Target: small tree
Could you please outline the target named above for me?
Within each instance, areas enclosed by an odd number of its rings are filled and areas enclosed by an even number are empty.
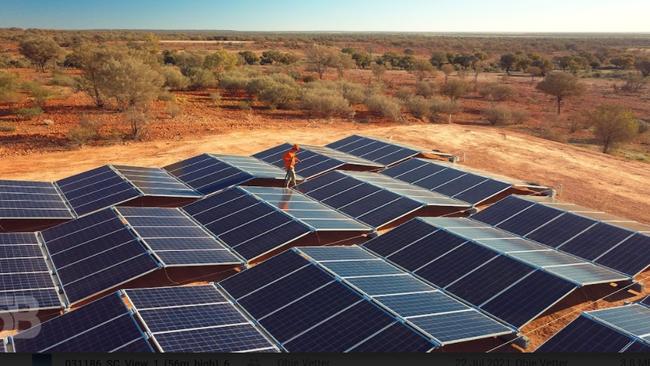
[[[441,87],[441,94],[447,96],[453,102],[467,94],[470,88],[467,82],[460,80],[451,80]]]
[[[499,64],[502,69],[506,71],[507,75],[510,75],[510,73],[513,68],[516,65],[517,61],[517,56],[511,53],[509,53],[501,56],[500,61],[499,59]]]
[[[445,64],[441,66],[441,70],[445,76],[445,84],[449,83],[448,82],[448,79],[449,77],[455,70],[454,66],[450,64]]]
[[[35,82],[27,82],[23,84],[23,89],[27,91],[33,99],[34,105],[42,109],[44,108],[47,101],[48,100],[54,97],[54,93],[50,90],[43,86]]]
[[[387,70],[386,66],[382,64],[373,63],[371,67],[372,73],[374,77],[377,82],[381,82]]]
[[[531,78],[531,83],[533,83],[535,81],[535,77],[538,77],[543,75],[543,70],[539,67],[535,66],[531,66],[527,68],[527,72],[530,74]]]
[[[238,53],[241,59],[242,59],[245,64],[252,65],[258,64],[260,60],[260,57],[255,53],[251,51],[245,50],[247,51],[242,51]]]
[[[638,131],[638,123],[633,113],[629,110],[621,106],[615,105],[602,105],[595,110],[588,114],[588,119],[594,129],[594,133],[603,146],[602,153],[608,153],[610,149],[620,143],[628,141],[634,137]]]
[[[213,53],[206,56],[204,60],[203,67],[206,69],[212,70],[219,74],[225,71],[232,70],[238,63],[238,55],[232,54],[224,50],[218,50]]]
[[[448,61],[446,54],[443,52],[434,52],[429,60],[432,65],[433,66],[439,69]]]
[[[51,37],[34,37],[28,38],[20,42],[19,49],[21,54],[30,60],[34,65],[38,66],[41,72],[44,72],[47,64],[56,59],[63,54],[63,50],[61,48]]]
[[[566,99],[566,98],[579,96],[583,94],[585,89],[583,84],[579,82],[578,78],[570,74],[562,72],[554,72],[548,74],[543,81],[537,84],[537,89],[547,94],[555,97],[557,102],[557,114],[561,115],[561,107],[562,101]]]
[[[424,60],[417,59],[413,64],[412,68],[408,71],[414,75],[415,75],[417,80],[421,81],[435,73],[435,70],[431,63]]]
[[[0,72],[0,103],[5,103],[7,102],[12,103],[18,101],[18,96],[16,92],[18,88],[18,84],[17,77],[13,74],[6,73],[4,72]]]
[[[637,70],[644,76],[642,77],[646,77],[650,76],[650,59],[645,59],[637,61],[636,66]]]
[[[335,50],[323,46],[315,45],[306,50],[306,61],[308,65],[307,70],[317,72],[321,80],[329,67],[336,67],[340,62],[339,53]]]

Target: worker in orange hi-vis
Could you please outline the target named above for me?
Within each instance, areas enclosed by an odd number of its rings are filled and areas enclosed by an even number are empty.
[[[292,148],[284,154],[283,159],[286,172],[285,181],[285,185],[287,188],[292,187],[296,185],[296,180],[295,165],[300,161],[297,156],[297,154],[300,149],[298,145],[294,144]]]

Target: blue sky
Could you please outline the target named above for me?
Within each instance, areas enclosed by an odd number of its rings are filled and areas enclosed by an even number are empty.
[[[66,1],[0,0],[0,27],[23,27],[73,29],[123,28],[134,29],[208,29],[252,31],[382,31],[481,32],[650,32],[650,0],[510,0],[364,0],[268,0],[264,1],[242,0],[125,0],[72,0]]]

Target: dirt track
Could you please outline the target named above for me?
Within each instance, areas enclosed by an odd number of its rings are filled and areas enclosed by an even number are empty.
[[[239,154],[252,154],[285,141],[314,144],[325,144],[353,133],[358,133],[390,139],[426,148],[437,149],[466,157],[466,165],[519,179],[554,186],[558,191],[561,199],[616,214],[650,224],[650,169],[648,164],[624,160],[584,149],[495,128],[453,125],[434,125],[430,124],[387,127],[373,127],[361,124],[346,124],[347,129],[336,125],[324,125],[287,129],[272,128],[267,130],[237,131],[213,136],[173,141],[157,141],[105,147],[95,147],[78,150],[2,158],[0,162],[0,179],[56,180],[106,163],[162,166],[204,152]]]

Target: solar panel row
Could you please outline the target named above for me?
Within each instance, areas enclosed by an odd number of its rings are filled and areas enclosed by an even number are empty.
[[[399,145],[392,142],[386,142],[378,139],[365,137],[354,135],[329,144],[326,146],[342,152],[381,164],[385,166],[389,166],[408,159],[421,155],[422,151],[418,149]]]
[[[400,323],[396,319],[341,283],[294,251],[288,251],[252,268],[242,272],[221,282],[220,286],[264,328],[287,352],[320,352],[383,351],[394,348],[397,343],[402,352],[424,352],[437,346],[413,330]]]
[[[514,331],[510,328],[465,305],[422,281],[375,256],[362,259],[368,252],[359,247],[328,247],[324,248],[300,248],[299,252],[310,257],[319,265],[341,279],[344,283],[360,292],[365,296],[394,314],[406,323],[419,330],[442,345],[463,342],[480,338],[510,334]],[[317,259],[313,259],[312,252]]]
[[[297,186],[297,190],[374,228],[383,227],[428,205],[428,202],[443,202],[444,198],[430,195],[426,198],[425,193],[416,189],[409,191],[398,183],[394,186],[389,187],[387,182],[377,183],[375,179],[372,184],[368,181],[373,179],[364,174],[334,171],[305,182]],[[457,202],[450,202],[450,204],[457,204]]]
[[[166,166],[164,169],[177,178],[201,193],[206,194],[210,194],[232,186],[246,183],[254,179],[262,179],[283,180],[285,173],[280,169],[254,157],[247,157],[207,154],[203,154]]]
[[[52,183],[44,182],[16,181],[0,180],[0,218],[9,219],[70,219],[74,216],[67,206],[63,198]]]
[[[125,290],[126,295],[160,351],[165,352],[278,352],[277,347],[272,343],[230,302],[212,285],[190,287],[175,287]]]
[[[364,247],[370,250],[434,285],[444,289],[469,302],[481,309],[518,328],[526,324],[574,290],[578,286],[564,278],[545,271],[537,266],[502,254],[504,250],[527,250],[531,249],[512,242],[504,241],[505,246],[499,248],[493,244],[485,244],[493,240],[483,240],[481,234],[472,238],[466,234],[461,235],[449,229],[449,224],[443,229],[431,224],[428,219],[419,218],[411,221],[393,230],[366,243]],[[531,287],[539,290],[530,291]]]
[[[519,196],[511,196],[472,216],[473,218],[524,237],[558,249],[629,275],[634,276],[647,268],[650,264],[650,236],[619,226],[613,221],[604,222],[592,217],[589,212],[575,211],[570,212],[559,206],[536,201]]]
[[[296,167],[296,173],[300,176],[309,179],[327,172],[344,167],[369,170],[384,168],[382,165],[325,147],[301,145],[301,149],[298,151],[297,156],[299,162]],[[281,168],[284,168],[283,156],[293,145],[286,143],[256,154],[254,156],[268,163]]]
[[[190,188],[173,177],[163,169],[155,168],[149,168],[126,166],[112,166],[116,170],[137,188],[144,195],[150,196],[173,197],[200,198],[202,195]]]
[[[58,291],[46,262],[45,256],[41,250],[39,241],[35,233],[0,233],[0,313],[11,312],[28,309],[33,310],[58,309],[64,307],[58,295]]]
[[[512,184],[487,177],[471,173],[455,168],[448,164],[439,163],[423,159],[412,159],[381,172],[381,173],[394,178],[406,182],[443,195],[476,205],[481,203],[511,188]]]
[[[537,349],[537,352],[640,352],[646,353],[650,351],[650,309],[638,304],[633,304],[625,306],[582,313],[580,317],[550,339]]]

